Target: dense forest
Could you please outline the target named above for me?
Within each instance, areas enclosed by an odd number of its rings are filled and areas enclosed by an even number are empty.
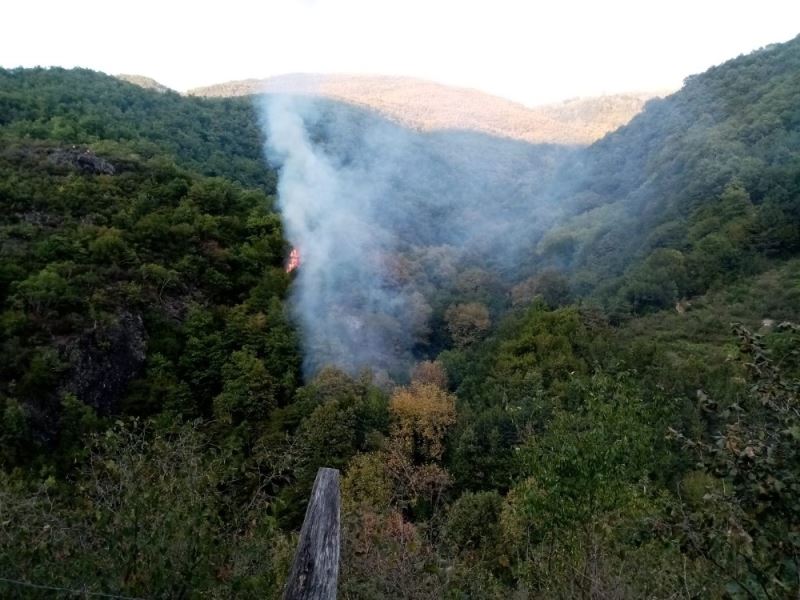
[[[339,594],[343,598],[797,598],[800,580],[800,135],[800,38],[744,56],[687,79],[682,91],[650,103],[631,123],[586,148],[515,150],[514,160],[541,160],[552,217],[518,224],[531,235],[510,265],[425,241],[430,213],[394,255],[391,272],[427,306],[425,324],[400,323],[417,335],[408,373],[318,365],[304,371],[304,336],[291,310],[300,274],[283,269],[290,248],[277,207],[278,172],[266,166],[258,112],[250,98],[202,99],[149,90],[87,70],[0,70],[0,596],[15,598],[67,597],[96,593],[141,597],[278,597],[287,575],[314,475],[321,465],[342,470],[343,546]],[[462,217],[481,221],[479,202]]]

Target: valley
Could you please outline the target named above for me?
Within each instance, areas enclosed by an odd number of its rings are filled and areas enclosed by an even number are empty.
[[[112,77],[89,69],[0,68],[0,596],[38,599],[37,585],[90,594],[144,597],[281,597],[315,475],[321,466],[340,470],[342,539],[338,594],[342,598],[788,598],[797,596],[800,473],[797,449],[800,360],[800,37],[732,59],[688,78],[675,93],[613,95],[532,108],[478,92],[408,78],[300,75],[229,83],[181,95],[140,76]]]

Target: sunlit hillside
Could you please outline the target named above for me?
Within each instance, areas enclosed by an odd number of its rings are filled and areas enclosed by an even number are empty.
[[[173,91],[173,90],[150,77],[134,74],[119,74],[115,77],[124,81],[137,85],[142,88],[160,92],[164,92]]]
[[[655,96],[651,93],[618,94],[593,98],[577,99],[532,108],[503,98],[472,89],[453,87],[419,79],[405,77],[294,74],[264,79],[251,79],[236,81],[190,90],[189,95],[213,97],[239,96],[260,93],[281,93],[319,95],[372,109],[404,125],[424,130],[453,129],[467,129],[504,137],[538,143],[588,144],[625,124],[642,109],[648,99]]]

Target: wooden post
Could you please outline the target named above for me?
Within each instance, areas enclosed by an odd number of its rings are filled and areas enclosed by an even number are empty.
[[[316,477],[302,527],[294,560],[283,596],[284,600],[335,600],[337,595],[337,586],[340,550],[340,504],[339,471],[331,468],[320,468]]]

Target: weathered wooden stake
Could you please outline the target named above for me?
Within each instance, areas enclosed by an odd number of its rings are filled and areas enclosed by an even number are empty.
[[[294,560],[283,596],[284,600],[335,600],[337,595],[337,586],[340,551],[340,504],[339,471],[331,468],[320,468],[316,477],[302,527]]]

